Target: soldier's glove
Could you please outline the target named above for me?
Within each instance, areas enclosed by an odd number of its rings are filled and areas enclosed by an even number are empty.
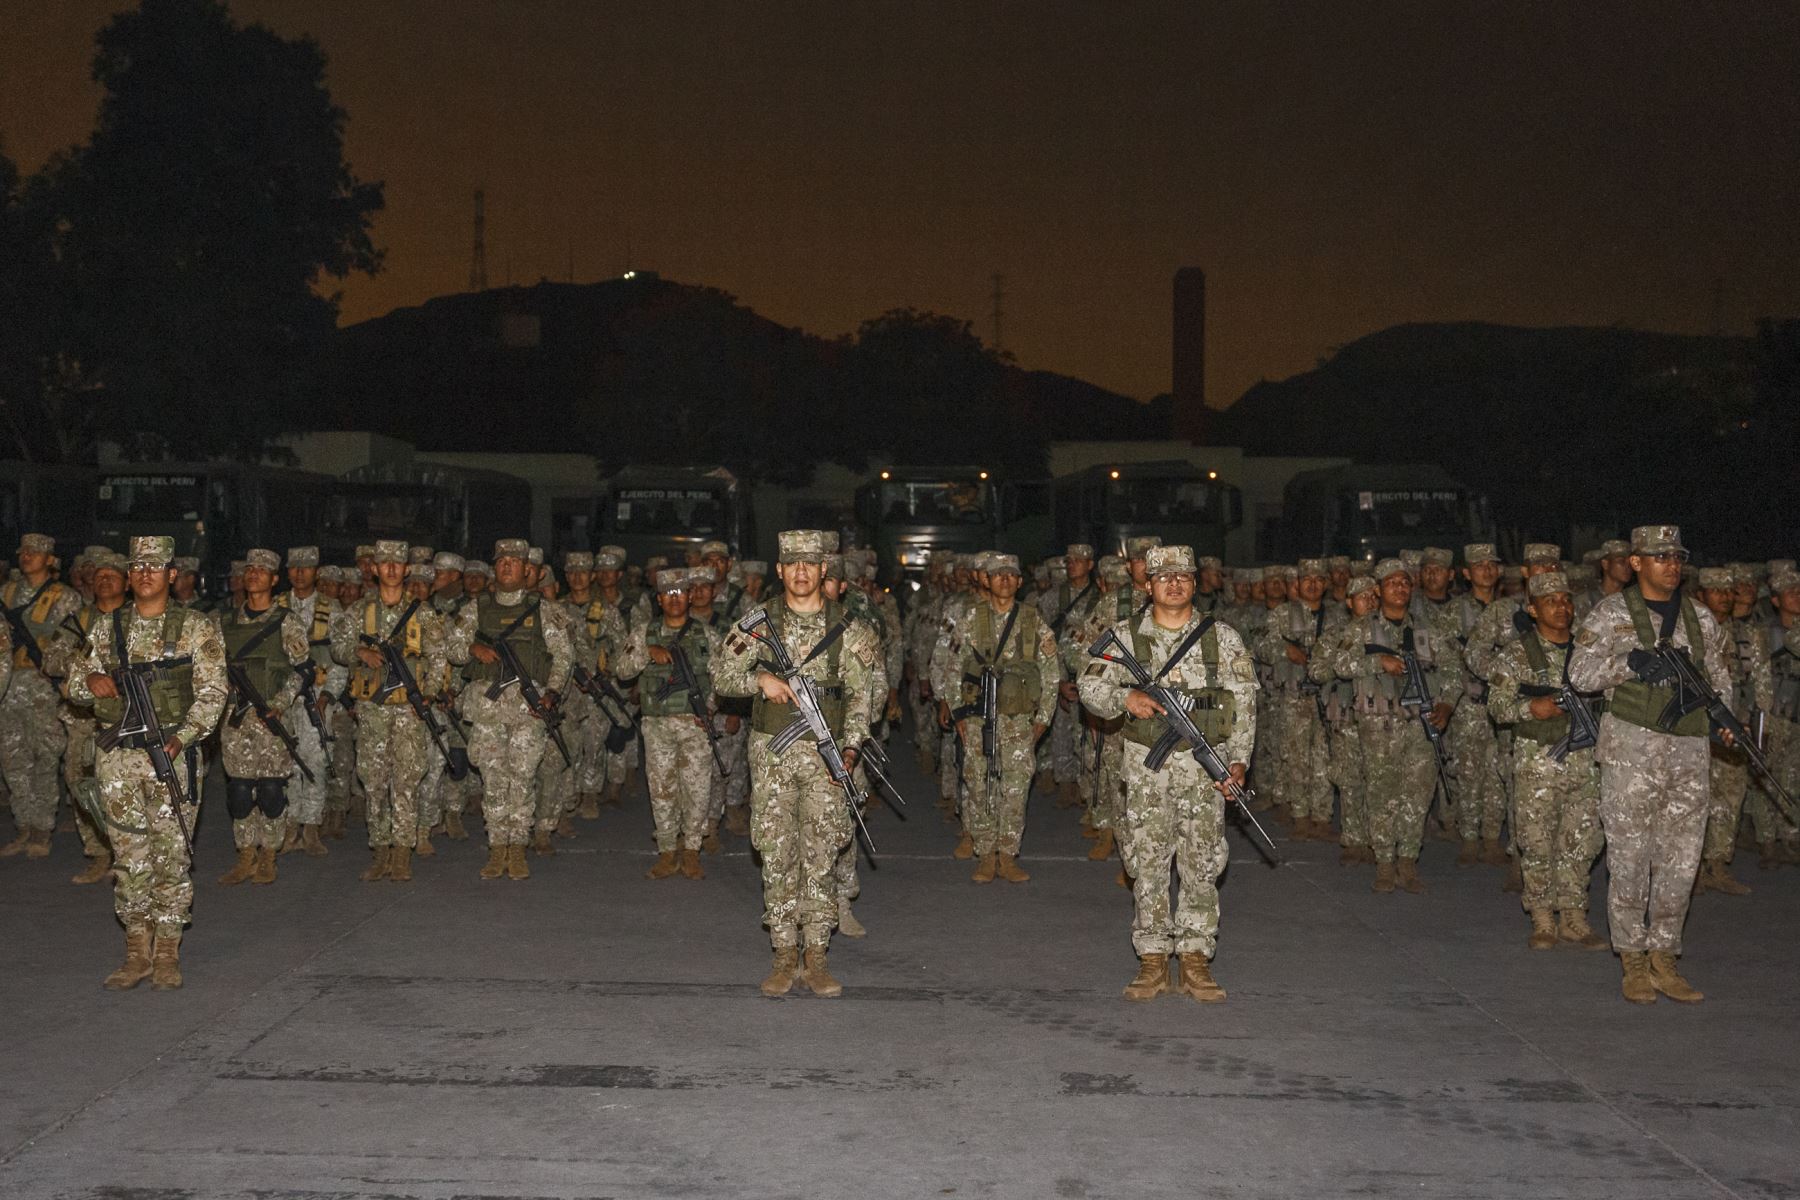
[[[1655,685],[1665,682],[1672,677],[1672,672],[1659,656],[1650,651],[1640,648],[1631,651],[1627,658],[1628,666],[1639,679],[1646,684]]]

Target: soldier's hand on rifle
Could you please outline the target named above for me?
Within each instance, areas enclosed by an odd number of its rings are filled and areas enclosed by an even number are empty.
[[[652,645],[647,648],[649,660],[660,665],[670,665],[673,660],[671,653],[667,648]]]
[[[163,748],[168,757],[173,761],[177,761],[184,752],[184,748],[178,737],[171,735],[166,740]]]
[[[1285,646],[1286,656],[1289,662],[1298,665],[1306,665],[1308,661],[1308,655],[1304,650],[1290,642]]]
[[[858,756],[858,750],[854,748],[846,748],[840,753],[847,771],[854,771]]]
[[[898,689],[890,689],[884,711],[884,719],[891,723],[900,721],[901,716],[901,708]]]
[[[1403,659],[1390,655],[1377,655],[1377,664],[1382,671],[1391,676],[1402,676],[1406,674],[1406,666]]]
[[[358,660],[366,666],[377,669],[384,666],[384,659],[379,651],[369,646],[359,646],[356,651]]]
[[[1528,706],[1528,710],[1532,718],[1538,720],[1548,720],[1562,714],[1562,710],[1555,696],[1539,696],[1531,699]]]
[[[795,703],[793,692],[784,679],[777,675],[765,671],[758,674],[758,684],[764,698],[772,703],[791,704]]]
[[[1717,734],[1724,746],[1728,749],[1736,748],[1736,738],[1734,734],[1730,729],[1722,727],[1717,730]]]
[[[1233,785],[1240,790],[1246,786],[1247,772],[1246,764],[1240,762],[1230,764],[1228,771],[1230,780],[1214,782],[1214,786],[1224,794],[1229,794]]]
[[[485,665],[493,665],[499,662],[499,653],[491,647],[480,643],[476,643],[470,646],[470,654],[479,662]],[[381,665],[378,660],[372,665]]]
[[[937,705],[937,718],[940,729],[949,730],[952,724],[949,704],[940,700]]]
[[[119,694],[116,684],[110,675],[105,673],[94,673],[87,676],[87,684],[92,695],[97,698],[116,698]]]
[[[1453,706],[1447,703],[1440,702],[1434,706],[1428,718],[1432,725],[1441,731],[1447,727],[1453,712]]]
[[[727,714],[724,721],[724,732],[728,735],[735,736],[741,727],[742,721],[741,716],[734,714]]]
[[[1078,698],[1079,694],[1077,685],[1071,681],[1064,681],[1058,684],[1059,699],[1066,705],[1073,704]]]
[[[1166,710],[1147,694],[1135,689],[1128,692],[1125,698],[1124,705],[1129,715],[1141,719],[1149,719],[1153,717],[1166,714]]]

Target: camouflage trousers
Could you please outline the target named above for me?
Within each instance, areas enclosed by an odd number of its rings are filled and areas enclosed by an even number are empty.
[[[983,721],[972,717],[963,722],[965,744],[963,824],[972,841],[975,856],[980,857],[997,852],[1017,856],[1024,831],[1026,804],[1034,773],[1033,726],[1032,715],[997,717],[997,755],[1000,767],[999,779],[990,786],[987,776],[987,759],[981,754]]]
[[[1082,775],[1079,703],[1059,701],[1053,711],[1051,727],[1042,743],[1048,750],[1048,764],[1058,785],[1078,781]]]
[[[907,688],[913,714],[913,730],[916,749],[925,758],[927,775],[936,770],[938,754],[943,742],[941,731],[938,726],[935,702],[924,698],[923,687],[916,682]]]
[[[575,784],[576,780],[577,747],[569,743],[567,722],[558,730],[569,750],[569,758],[565,759],[549,738],[547,728],[534,782],[533,797],[534,829],[546,832],[553,830],[564,816],[573,812],[577,804]]]
[[[1365,847],[1371,844],[1365,765],[1359,726],[1354,721],[1332,724],[1328,737],[1330,748],[1329,777],[1337,787],[1340,806],[1340,844],[1346,847]]]
[[[1609,877],[1608,914],[1614,950],[1680,952],[1682,934],[1701,853],[1708,808],[1708,738],[1676,737],[1625,723],[1609,714],[1602,716],[1600,744],[1600,813],[1607,849]]]
[[[449,789],[453,783],[447,776],[446,758],[433,747],[427,756],[425,772],[419,784],[415,819],[418,835],[423,836],[435,828],[442,821]],[[456,745],[455,735],[446,736],[446,745]]]
[[[325,812],[341,813],[350,811],[352,797],[359,786],[357,779],[357,723],[355,715],[335,702],[328,704],[326,712],[327,727],[333,738],[332,752],[326,779]]]
[[[749,721],[747,717],[738,717],[736,733],[727,732],[728,715],[718,714],[714,718],[718,752],[726,771],[722,775],[715,765],[709,774],[709,803],[707,825],[709,829],[717,825],[726,807],[741,805],[748,802],[749,782],[747,751]]]
[[[831,780],[816,749],[808,740],[794,744],[779,759],[770,748],[771,735],[752,732],[748,748],[752,781],[751,810],[751,843],[762,859],[764,919],[773,948],[828,945],[837,917],[836,860],[852,836],[853,825],[842,792]]]
[[[1774,775],[1790,795],[1800,796],[1800,723],[1772,717],[1768,721],[1766,759]],[[1781,813],[1767,789],[1767,782],[1757,778],[1743,803],[1758,844],[1767,844],[1797,837],[1796,828]]]
[[[463,691],[461,710],[469,722],[469,754],[472,764],[480,770],[483,783],[483,815],[490,846],[523,845],[530,840],[536,805],[537,775],[548,741],[543,723],[530,714],[511,689],[491,701],[486,698],[484,684],[474,682]]]
[[[1121,817],[1122,830],[1121,857],[1132,880],[1134,907],[1132,942],[1136,954],[1199,954],[1209,958],[1215,953],[1220,914],[1217,884],[1227,865],[1229,853],[1223,830],[1223,798],[1190,754],[1171,755],[1161,770],[1153,773],[1144,764],[1149,748],[1130,742],[1122,753],[1125,796]],[[1178,878],[1178,891],[1171,905],[1172,882]]]
[[[409,706],[365,702],[357,705],[356,761],[358,778],[366,798],[369,845],[373,848],[416,845],[418,790],[427,766],[427,756],[434,753],[427,731]]]
[[[65,750],[62,762],[62,779],[72,803],[77,828],[85,856],[92,858],[108,852],[107,841],[86,805],[77,797],[84,790],[97,800],[98,788],[95,772],[95,737],[97,723],[90,710],[73,708],[65,705],[61,717],[66,733]]]
[[[1748,758],[1740,750],[1728,749],[1717,743],[1710,743],[1710,750],[1708,814],[1702,852],[1703,859],[1729,862],[1733,855],[1739,822],[1749,783]]]
[[[1363,752],[1371,846],[1378,864],[1419,857],[1425,822],[1437,781],[1435,754],[1416,717],[1409,714],[1385,715],[1362,713],[1356,718]]]
[[[607,784],[608,756],[604,740],[611,729],[611,723],[591,700],[577,692],[573,694],[584,702],[571,710],[573,728],[566,722],[564,728],[576,760],[574,787],[578,795],[599,795]]]
[[[1250,770],[1257,791],[1264,796],[1265,801],[1271,796],[1280,800],[1281,766],[1285,730],[1282,710],[1277,701],[1277,695],[1265,686],[1258,690],[1258,720]]]
[[[1086,741],[1081,759],[1083,773],[1081,782],[1088,824],[1095,829],[1112,829],[1119,835],[1119,812],[1123,805],[1124,789],[1122,770],[1123,741],[1121,720],[1112,722],[1083,724]]]
[[[238,850],[263,848],[278,849],[286,836],[286,816],[270,817],[256,809],[247,817],[232,820],[233,844]]]
[[[98,754],[96,770],[114,858],[114,903],[117,916],[126,929],[151,928],[159,937],[178,938],[191,913],[193,895],[189,850],[165,786],[156,780],[148,755],[144,751],[117,749]],[[177,763],[182,789],[190,799],[196,794],[187,756]],[[190,833],[196,827],[198,804],[185,804],[182,816]]]
[[[698,850],[705,835],[713,829],[710,814],[712,788],[717,772],[705,732],[691,715],[645,716],[641,723],[645,741],[644,761],[658,850],[665,853],[683,848]]]
[[[1273,705],[1281,710],[1277,720],[1283,730],[1276,780],[1276,797],[1288,805],[1294,816],[1331,821],[1334,797],[1329,772],[1330,752],[1317,702],[1313,697],[1283,690],[1276,693]],[[1259,725],[1268,710],[1258,710]]]
[[[297,766],[292,768],[286,785],[290,804],[285,820],[292,825],[316,825],[322,823],[331,770],[328,751],[312,722],[297,706],[291,713],[294,722],[291,727],[298,746],[299,757],[313,776],[313,782],[308,782]]]
[[[61,703],[53,686],[35,669],[17,668],[0,702],[0,766],[10,792],[13,817],[20,829],[47,832],[54,828],[59,798],[59,766],[67,735],[59,715]]]
[[[953,729],[942,732],[939,740],[940,748],[937,756],[940,791],[940,795],[947,800],[957,797],[959,786],[959,776],[957,766],[957,735]],[[938,729],[935,714],[932,718],[932,729]]]
[[[1571,752],[1562,764],[1552,760],[1544,743],[1514,736],[1512,759],[1514,789],[1513,838],[1519,850],[1523,884],[1520,903],[1527,912],[1546,910],[1562,912],[1587,911],[1590,872],[1604,844],[1599,817],[1599,776],[1591,750]]]
[[[1506,790],[1503,785],[1495,733],[1486,705],[1465,696],[1457,706],[1445,734],[1445,747],[1448,760],[1447,769],[1454,792],[1455,825],[1461,840],[1500,839],[1507,808]]]

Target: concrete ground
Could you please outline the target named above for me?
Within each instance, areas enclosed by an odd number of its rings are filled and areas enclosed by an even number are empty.
[[[1800,1197],[1799,872],[1741,870],[1757,894],[1696,901],[1683,966],[1710,997],[1699,1007],[1626,1005],[1610,954],[1526,951],[1527,923],[1494,868],[1455,869],[1445,844],[1427,849],[1425,897],[1371,895],[1368,868],[1340,869],[1331,846],[1288,845],[1289,865],[1269,870],[1235,833],[1217,975],[1231,999],[1205,1007],[1175,996],[1138,1006],[1118,998],[1132,971],[1129,899],[1077,835],[1076,816],[1034,797],[1027,838],[1028,884],[975,886],[898,739],[894,767],[914,805],[905,824],[884,811],[871,825],[883,857],[856,907],[870,936],[832,947],[844,998],[765,1000],[756,989],[768,963],[757,870],[739,838],[700,880],[647,881],[649,812],[640,792],[626,812],[609,809],[521,883],[478,881],[479,842],[444,843],[409,885],[360,883],[359,828],[324,861],[287,857],[274,887],[216,885],[231,855],[222,808],[206,812],[183,991],[107,994],[98,985],[123,948],[104,888],[68,885],[78,861],[74,835],[59,835],[50,862],[0,861],[0,1010],[9,1033],[0,1061],[0,1196],[65,1200],[385,1200],[392,1197],[1346,1197]]]

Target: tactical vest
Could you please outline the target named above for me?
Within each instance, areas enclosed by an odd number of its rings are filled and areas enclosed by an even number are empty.
[[[1367,655],[1363,645],[1372,644],[1387,647],[1399,654],[1408,627],[1413,633],[1415,654],[1430,687],[1435,670],[1434,639],[1430,632],[1409,619],[1396,628],[1378,611],[1358,620],[1359,627],[1365,635],[1354,651]],[[1371,675],[1358,675],[1354,681],[1355,691],[1354,704],[1358,712],[1378,716],[1410,715],[1410,710],[1400,704],[1407,685],[1406,676],[1391,676],[1382,671]],[[1422,699],[1427,709],[1434,703],[1431,695]]]
[[[378,693],[386,677],[385,666],[371,668],[358,657],[350,668],[347,690],[354,700],[371,702]],[[416,673],[423,656],[423,632],[416,608],[408,618],[401,642],[402,656],[413,661],[409,664]],[[378,612],[382,606],[378,596],[360,601],[363,611],[362,634],[381,639]],[[391,705],[407,704],[403,689],[396,689],[385,697],[384,704]],[[405,612],[412,602],[405,599],[399,607],[399,612]],[[358,641],[358,648],[366,647],[366,643]]]
[[[1553,669],[1550,664],[1547,647],[1535,629],[1521,635],[1521,647],[1535,677],[1534,682],[1542,686],[1560,687],[1566,679],[1567,656],[1573,647],[1573,643],[1564,649],[1564,662],[1561,669]],[[1525,738],[1546,745],[1554,745],[1569,733],[1570,716],[1559,711],[1558,715],[1548,719],[1527,718],[1513,723],[1511,727],[1515,737]]]
[[[507,636],[507,643],[517,657],[520,667],[536,686],[543,687],[551,674],[552,656],[543,636],[544,617],[537,597],[528,593],[517,604],[501,605],[492,593],[483,593],[477,599],[476,626],[483,642],[490,644],[517,620],[519,625]],[[486,664],[472,659],[468,674],[471,679],[491,682],[501,677],[503,669],[500,663]]]
[[[1767,627],[1773,677],[1774,693],[1772,715],[1791,722],[1800,720],[1800,658],[1796,658],[1796,649],[1800,647],[1800,637],[1781,625],[1779,618]]]
[[[315,591],[313,598],[312,620],[308,633],[309,656],[315,665],[315,685],[322,683],[326,671],[331,667],[333,662],[330,649],[330,623],[337,610],[336,603],[323,593]],[[291,592],[286,592],[277,598],[277,602],[281,607],[298,612],[297,603]]]
[[[1732,655],[1728,665],[1733,687],[1733,694],[1730,701],[1734,713],[1745,719],[1756,707],[1755,687],[1756,649],[1753,626],[1746,620],[1732,619],[1721,623]]]
[[[160,650],[157,658],[137,661],[156,662],[160,659],[172,660],[166,665],[158,665],[150,674],[149,689],[152,708],[165,734],[172,734],[184,721],[193,701],[193,673],[191,657],[177,655],[176,650],[191,610],[170,604],[161,619]],[[113,634],[101,659],[102,668],[110,672],[119,668],[130,634],[130,624],[138,620],[135,606],[128,603],[112,613],[109,626]],[[96,719],[106,725],[115,725],[124,714],[124,700],[114,697],[96,697],[93,708]]]
[[[239,609],[222,623],[222,634],[230,665],[242,668],[250,683],[266,703],[275,695],[291,668],[284,649],[279,628],[288,610],[280,606],[273,606],[261,615],[250,614],[244,609]],[[276,627],[245,654],[243,649],[272,624]]]
[[[834,737],[843,738],[847,705],[841,662],[844,638],[840,633],[823,655],[825,667],[821,673],[807,672],[815,681],[821,713]],[[758,691],[752,703],[751,724],[754,732],[771,735],[782,732],[798,713],[792,704],[771,702]],[[784,628],[788,615],[784,601],[777,597],[765,607],[775,637],[784,638]],[[827,600],[824,609],[825,630],[827,635],[844,620],[844,609],[838,602]],[[805,653],[793,655],[797,665],[806,657]],[[813,741],[812,734],[803,734],[801,741]]]
[[[1207,628],[1197,644],[1203,668],[1202,687],[1172,686],[1172,690],[1187,695],[1195,701],[1191,714],[1194,724],[1209,741],[1219,745],[1230,736],[1235,720],[1235,696],[1227,689],[1218,685],[1219,648],[1217,632],[1218,627],[1215,622]],[[1127,715],[1122,731],[1126,739],[1139,745],[1152,746],[1165,734],[1167,727],[1160,717],[1138,718]],[[1160,667],[1151,660],[1152,644],[1135,622],[1131,632],[1134,657],[1154,674]],[[1178,669],[1190,661],[1190,657],[1184,657]]]
[[[1278,630],[1271,625],[1271,631],[1283,637],[1283,645],[1291,641],[1310,653],[1323,631],[1327,611],[1323,603],[1316,612],[1307,610],[1301,601],[1289,601],[1277,610],[1275,616],[1281,626]],[[1296,693],[1311,682],[1306,665],[1293,663],[1283,651],[1274,655],[1268,670],[1272,687]]]
[[[701,631],[702,623],[691,618],[678,629],[672,631],[659,616],[645,631],[646,645],[668,648],[679,646],[683,651],[695,678],[702,705],[709,704],[712,693],[709,640]],[[643,713],[647,716],[673,716],[692,715],[687,691],[677,686],[662,696],[662,691],[675,676],[674,663],[662,664],[651,661],[639,676],[639,693]]]
[[[1634,725],[1679,737],[1707,737],[1710,732],[1710,720],[1703,707],[1682,717],[1672,729],[1665,729],[1658,720],[1676,693],[1671,685],[1650,685],[1635,677],[1617,685],[1611,697],[1610,712],[1619,719]],[[1657,646],[1657,634],[1652,624],[1652,616],[1638,586],[1635,582],[1624,590],[1623,594],[1641,649],[1652,650]],[[1705,670],[1702,628],[1690,597],[1683,593],[1680,598],[1679,618],[1686,633],[1690,654],[1699,670]]]
[[[52,610],[63,595],[64,585],[53,579],[48,579],[31,598],[21,600],[19,593],[27,586],[23,579],[10,582],[4,589],[2,602],[10,609],[22,609],[19,615],[41,649],[47,647],[57,628],[49,618]],[[29,653],[21,640],[16,638],[13,650],[14,670],[34,670]]]
[[[1039,626],[1040,616],[1035,607],[1015,601],[1018,616],[1008,637],[1008,646],[995,646],[990,653],[980,649],[993,645],[1004,623],[991,605],[983,604],[975,614],[971,643],[965,651],[962,702],[967,704],[978,700],[979,673],[985,665],[999,670],[998,709],[1001,716],[1033,715],[1037,710],[1042,680],[1038,657],[1040,634]]]

